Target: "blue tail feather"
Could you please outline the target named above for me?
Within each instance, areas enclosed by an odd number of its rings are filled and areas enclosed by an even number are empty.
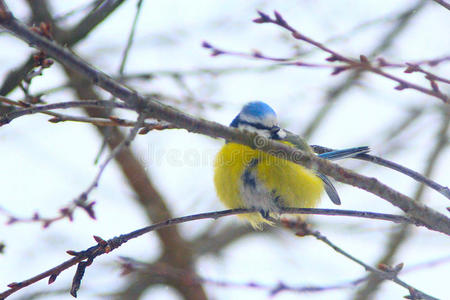
[[[319,157],[331,160],[347,158],[350,158],[360,154],[362,154],[370,152],[370,148],[367,146],[362,146],[360,147],[349,148],[345,149],[332,151],[324,153],[318,155]]]

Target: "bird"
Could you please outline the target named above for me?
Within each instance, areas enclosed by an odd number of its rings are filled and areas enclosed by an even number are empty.
[[[341,205],[340,198],[330,179],[324,174],[270,154],[244,145],[227,141],[217,154],[214,163],[214,183],[217,194],[222,203],[229,209],[242,208],[254,208],[257,212],[239,215],[241,217],[248,220],[254,229],[261,230],[264,223],[273,224],[273,219],[279,217],[281,208],[286,207],[313,208],[317,205],[324,190],[335,205]],[[254,138],[261,137],[278,141],[306,152],[315,155],[312,149],[304,139],[280,127],[276,113],[269,105],[261,101],[254,101],[246,104],[232,121],[230,127],[256,134]],[[332,160],[350,157],[369,152],[369,147],[363,146],[321,153],[319,157]],[[254,139],[256,145],[258,140]]]

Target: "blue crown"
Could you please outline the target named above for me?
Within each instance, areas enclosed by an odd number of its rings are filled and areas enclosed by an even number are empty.
[[[246,116],[262,120],[268,116],[272,117],[276,117],[276,114],[274,110],[267,104],[261,101],[252,101],[254,102],[250,102],[244,106],[240,112],[234,119],[230,125],[232,127],[238,127],[239,123],[243,119],[247,119]]]
[[[267,115],[271,115],[276,116],[276,114],[274,110],[267,104],[261,101],[255,101],[247,104],[243,107],[240,113],[240,114],[249,115],[256,117],[262,118],[266,116]]]

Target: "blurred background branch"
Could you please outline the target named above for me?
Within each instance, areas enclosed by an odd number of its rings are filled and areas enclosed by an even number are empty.
[[[329,67],[323,68],[321,52],[293,40],[288,33],[266,27],[253,29],[250,20],[256,10],[279,10],[292,25],[337,52],[353,57],[365,52],[371,64],[432,91],[434,81],[440,93],[448,93],[447,79],[448,51],[443,44],[445,32],[430,26],[439,21],[445,29],[445,1],[402,2],[397,5],[380,3],[375,10],[370,3],[341,10],[330,3],[273,3],[228,3],[212,14],[193,4],[183,8],[181,2],[165,8],[163,3],[153,3],[149,9],[146,1],[81,1],[71,4],[47,0],[26,0],[22,5],[10,2],[30,26],[50,34],[57,43],[75,51],[133,90],[189,113],[226,124],[246,101],[262,98],[276,104],[283,126],[291,126],[312,142],[338,147],[368,143],[378,155],[423,172],[425,176],[444,184],[448,181],[448,173],[442,169],[448,159],[448,105],[435,103],[417,93],[391,91],[391,87],[355,68],[338,78],[329,76]],[[289,299],[292,290],[316,286],[319,291],[310,297],[346,299],[396,298],[405,291],[389,286],[378,292],[383,281],[373,276],[365,277],[338,258],[323,260],[329,255],[307,239],[293,239],[280,229],[268,228],[257,234],[231,217],[227,220],[172,226],[158,231],[158,240],[149,237],[135,247],[127,244],[127,255],[139,260],[139,270],[118,280],[117,273],[104,276],[112,267],[97,262],[89,271],[95,279],[85,281],[80,293],[124,299],[164,298],[201,299],[260,298],[275,290],[277,299]],[[151,120],[145,123],[141,132],[149,134],[118,153],[92,197],[98,199],[95,209],[98,221],[87,223],[80,214],[68,228],[64,222],[34,236],[63,235],[67,242],[55,243],[48,237],[49,248],[42,256],[60,253],[75,244],[83,250],[86,244],[77,240],[101,231],[113,235],[128,225],[136,229],[135,220],[141,220],[140,226],[196,212],[220,209],[210,185],[210,165],[190,167],[183,155],[192,150],[216,148],[218,143],[193,136],[178,130],[159,132],[153,129],[177,128],[173,124]],[[135,116],[118,110],[111,112],[91,107],[64,113],[43,110],[56,125],[36,122],[39,117],[23,118],[0,130],[3,150],[5,199],[20,199],[1,203],[8,211],[7,222],[19,214],[32,216],[17,221],[48,223],[50,215],[85,188],[97,171],[97,167],[89,169],[78,161],[90,161],[97,154],[107,157],[126,137],[123,126],[136,126]],[[439,286],[439,270],[445,270],[446,264],[425,264],[440,256],[446,238],[407,226],[385,226],[380,222],[348,221],[341,218],[313,217],[308,220],[356,256],[370,262],[391,265],[400,260],[408,267],[422,260],[425,270],[405,279],[409,282],[420,280],[420,288],[434,296],[444,295]],[[0,80],[0,95],[9,97],[0,103],[0,116],[27,106],[31,108],[73,99],[111,99],[109,95],[72,70],[45,60],[45,54],[19,51],[12,61],[7,54],[19,48],[13,45],[4,55]],[[434,193],[427,197],[425,188],[366,164],[359,164],[358,168],[390,184],[441,212],[448,206],[446,199]],[[17,242],[24,237],[21,226],[10,226],[0,235],[6,270],[19,269],[13,257],[23,258],[25,254],[17,250]],[[379,211],[398,214],[398,210],[341,186],[345,208]],[[12,192],[7,186],[32,186],[53,163],[64,173],[54,172],[37,190],[50,201],[44,204],[38,195],[20,197],[21,187]],[[72,178],[73,165],[59,162],[58,156],[48,150],[29,163],[41,143],[51,145],[53,151],[69,157],[86,170],[69,184],[58,181],[62,177]],[[264,59],[264,63],[225,55],[210,60],[199,47],[203,39],[250,58]],[[163,153],[152,150],[188,149],[176,156],[185,164],[180,168],[165,162]],[[62,297],[68,292],[55,289],[41,292],[38,286],[33,298]],[[23,153],[16,148],[29,150],[26,155],[10,160],[16,162],[13,168],[8,163],[8,153]],[[59,195],[55,187],[49,196],[43,192],[51,182],[65,191]],[[11,42],[5,34],[0,34],[0,41],[7,50]],[[63,208],[54,219],[73,219]],[[33,169],[39,160],[45,162],[45,168]],[[291,62],[314,68],[292,68]],[[96,284],[103,280],[111,280],[106,288]],[[65,147],[71,140],[77,143],[70,151]],[[343,282],[342,288],[331,289],[336,281]],[[38,241],[43,248],[47,240],[41,237]],[[186,280],[179,272],[197,280]],[[35,202],[25,203],[24,198],[32,198]],[[21,136],[37,138],[20,141]],[[87,147],[90,156],[81,155]],[[118,177],[112,182],[109,173]]]

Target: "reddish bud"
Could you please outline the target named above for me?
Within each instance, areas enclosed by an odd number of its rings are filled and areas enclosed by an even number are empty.
[[[21,284],[17,282],[13,282],[7,285],[9,288],[16,288],[20,286]]]
[[[434,92],[440,93],[439,87],[437,83],[435,82],[437,81],[431,80],[430,79],[430,84],[432,89],[433,89]]]
[[[361,63],[369,65],[370,63],[368,59],[365,55],[360,55],[360,59]]]
[[[337,75],[344,71],[348,70],[349,68],[350,67],[345,67],[339,66],[341,67],[336,67],[334,68],[332,73],[330,74],[334,76],[335,75]]]
[[[78,256],[79,254],[79,252],[71,250],[67,250],[66,253],[72,256]]]
[[[380,270],[387,272],[392,272],[392,268],[389,265],[381,263],[379,264],[378,264],[377,268]]]
[[[105,240],[98,236],[96,236],[94,235],[93,237],[96,242],[101,246],[104,247],[108,245],[107,241],[105,241]]]
[[[404,73],[411,73],[416,72],[421,70],[419,66],[412,64],[406,64],[409,66],[405,69]]]
[[[57,123],[63,121],[61,118],[57,117],[52,117],[54,118],[50,118],[48,121],[52,123]]]
[[[381,68],[382,67],[389,65],[388,64],[384,58],[380,57],[381,58],[377,58],[378,64]]]
[[[150,132],[151,129],[148,127],[143,127],[145,128],[141,128],[139,132],[138,133],[138,134],[143,135],[148,134],[146,133]]]
[[[223,51],[218,49],[214,49],[211,54],[211,56],[216,56],[224,54],[224,53]]]
[[[267,21],[262,18],[255,18],[257,19],[253,19],[252,22],[259,24],[266,23]]]
[[[404,263],[400,263],[396,265],[393,269],[393,271],[397,272],[396,273],[400,272],[403,268],[404,267]]]
[[[94,201],[90,203],[85,207],[84,208],[90,217],[95,220],[96,218],[95,213],[93,208],[95,204],[95,201]]]
[[[19,219],[15,217],[9,217],[8,221],[6,223],[7,225],[11,225],[19,221]]]
[[[51,224],[53,221],[51,220],[47,220],[43,221],[42,225],[44,229],[48,228]]]
[[[264,22],[260,22],[263,23],[269,22],[271,21],[270,17],[266,14],[260,11],[257,11],[258,15],[259,13],[260,19]]]
[[[32,220],[35,221],[39,220],[40,218],[39,214],[37,213],[39,212],[35,212],[33,215]]]
[[[56,279],[59,274],[59,273],[55,274],[50,275],[48,282],[48,284],[53,284],[51,283],[55,282]]]
[[[31,107],[31,104],[27,102],[20,100],[18,102],[21,107],[27,107],[25,108]]]
[[[44,59],[41,65],[42,65],[43,68],[49,68],[52,64],[53,66],[54,61],[51,59]]]
[[[335,55],[331,55],[330,57],[326,58],[326,62],[327,61],[331,62],[340,61],[340,58],[339,57]]]
[[[395,89],[400,91],[408,88],[408,85],[404,83],[400,83],[399,85],[394,88]]]
[[[110,116],[109,119],[115,123],[120,124],[118,125],[123,125],[125,124],[125,120],[114,116]]]
[[[205,41],[203,41],[201,45],[202,45],[203,48],[212,49],[213,48],[212,45]]]
[[[287,23],[283,18],[280,13],[275,10],[274,13],[276,20],[276,21],[279,25],[283,26],[287,25]]]
[[[253,50],[252,53],[253,57],[258,58],[262,58],[263,56],[263,54],[258,50]]]
[[[295,39],[299,39],[300,40],[304,39],[304,36],[298,32],[296,31],[295,30],[292,34],[292,35]]]

